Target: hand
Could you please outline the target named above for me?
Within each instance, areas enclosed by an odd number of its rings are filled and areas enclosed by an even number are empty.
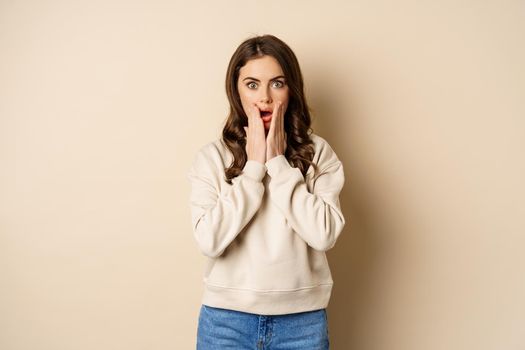
[[[248,160],[254,160],[258,161],[264,165],[266,161],[266,139],[263,121],[261,120],[259,108],[254,104],[253,104],[247,114],[248,120],[248,127],[244,127],[247,136],[246,147],[246,151]]]
[[[266,161],[267,161],[279,155],[284,155],[287,147],[287,135],[284,129],[284,115],[282,103],[280,100],[274,106],[271,122],[266,141]]]

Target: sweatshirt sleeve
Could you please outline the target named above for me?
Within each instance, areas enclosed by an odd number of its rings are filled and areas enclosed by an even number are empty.
[[[340,207],[339,195],[344,183],[344,175],[342,162],[333,154],[328,163],[320,167],[320,174],[314,182],[312,194],[310,193],[300,169],[291,166],[284,155],[276,156],[265,163],[268,173],[271,177],[269,184],[270,198],[281,211],[294,231],[311,247],[320,251],[325,251],[333,247],[345,224],[345,220]]]
[[[224,170],[213,163],[211,155],[200,150],[195,157],[192,165],[186,176],[191,185],[190,204],[193,233],[200,250],[204,255],[214,258],[220,256],[228,246],[236,237],[258,210],[262,201],[265,188],[262,181],[266,172],[265,164],[252,160],[248,160],[243,169],[243,173],[232,179],[232,185],[227,185],[221,192],[219,183],[224,175]]]

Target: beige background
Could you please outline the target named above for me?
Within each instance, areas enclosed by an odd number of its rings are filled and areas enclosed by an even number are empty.
[[[278,1],[31,1],[0,0],[0,348],[6,350],[38,350],[193,349],[202,290],[201,277],[204,260],[192,238],[188,203],[189,187],[185,175],[196,148],[218,137],[228,109],[223,81],[230,56],[241,41],[254,34],[273,33],[287,42],[299,57],[307,87],[307,96],[314,114],[314,130],[329,141],[345,165],[346,182],[341,200],[348,224],[335,247],[327,253],[335,283],[328,311],[332,349],[387,350],[525,350],[525,155],[525,40],[525,1]]]

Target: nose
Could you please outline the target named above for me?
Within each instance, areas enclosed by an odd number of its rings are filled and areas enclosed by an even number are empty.
[[[261,89],[260,102],[263,103],[271,103],[271,97],[269,92],[268,89]]]

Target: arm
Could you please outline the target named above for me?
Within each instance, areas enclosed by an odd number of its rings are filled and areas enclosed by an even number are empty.
[[[235,238],[256,213],[262,201],[265,188],[262,182],[266,172],[265,164],[252,160],[248,160],[243,169],[243,173],[232,180],[232,185],[219,194],[219,182],[223,174],[222,169],[215,168],[211,159],[204,152],[198,152],[187,175],[191,185],[190,206],[194,236],[201,251],[204,255],[214,258],[220,256],[227,247]]]
[[[309,245],[316,250],[325,251],[333,247],[345,224],[345,219],[340,208],[339,195],[344,183],[343,165],[334,155],[328,164],[321,166],[321,175],[315,180],[313,194],[309,192],[301,171],[290,165],[284,155],[279,155],[266,162],[268,173],[272,177],[269,184],[270,198],[281,211],[294,231]]]

